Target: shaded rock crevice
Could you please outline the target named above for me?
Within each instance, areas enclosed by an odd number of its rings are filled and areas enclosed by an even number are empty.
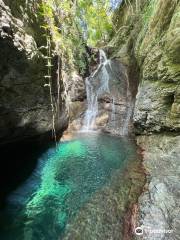
[[[46,63],[43,55],[44,53],[40,51],[39,47],[46,44],[44,36],[41,32],[40,27],[42,23],[43,19],[38,19],[38,16],[33,14],[33,8],[36,8],[36,4],[30,4],[31,9],[27,9],[23,2],[19,2],[21,8],[17,9],[17,4],[7,1],[0,1],[1,13],[0,17],[1,21],[0,26],[0,85],[0,106],[1,110],[0,119],[0,143],[4,143],[22,139],[25,137],[34,138],[32,137],[49,133],[49,137],[51,138],[52,121],[52,112],[48,87],[44,87],[45,81],[44,77],[46,74]],[[60,99],[59,111],[61,115],[58,120],[56,117],[56,127],[57,133],[61,134],[66,127],[68,122],[66,109],[62,99]],[[57,74],[57,58],[54,57],[53,61],[54,65],[53,74],[53,82],[56,82]],[[55,102],[57,97],[57,92],[55,84],[53,84],[53,96]]]

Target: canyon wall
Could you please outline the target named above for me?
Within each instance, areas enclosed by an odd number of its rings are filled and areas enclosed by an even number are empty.
[[[147,171],[147,185],[144,192],[139,199],[139,217],[136,226],[142,226],[144,233],[141,239],[179,239],[180,235],[178,227],[179,219],[178,215],[180,190],[179,182],[180,136],[180,53],[180,18],[179,14],[180,10],[180,1],[172,0],[163,1],[165,0],[149,1],[140,0],[138,1],[123,1],[121,5],[114,15],[114,24],[117,32],[108,47],[111,57],[117,57],[129,70],[130,74],[131,84],[138,84],[132,80],[132,70],[137,77],[139,84],[137,93],[133,118],[137,142],[142,149],[143,163]],[[152,233],[159,230],[160,232]]]
[[[178,228],[179,219],[177,210],[179,206],[178,199],[180,193],[179,180],[180,124],[180,28],[179,21],[180,4],[178,0],[154,0],[150,1],[144,0],[123,1],[114,14],[114,22],[115,34],[111,42],[104,49],[112,63],[112,67],[117,76],[112,76],[112,69],[109,73],[111,79],[110,84],[112,95],[116,98],[113,105],[113,97],[105,95],[99,99],[99,115],[97,119],[97,124],[102,130],[118,134],[124,118],[126,102],[125,97],[127,93],[127,85],[123,86],[127,79],[132,101],[134,110],[133,119],[137,143],[141,148],[145,167],[148,173],[146,190],[139,199],[139,215],[137,226],[143,226],[163,230],[156,238],[160,240],[178,239],[180,235]],[[20,140],[50,133],[52,128],[52,112],[48,86],[43,86],[49,83],[44,79],[47,69],[42,48],[46,44],[40,27],[44,21],[36,15],[34,1],[27,7],[23,1],[0,0],[1,13],[0,20],[0,143],[10,142]],[[65,105],[65,99],[69,106],[70,130],[77,130],[81,128],[87,106],[84,80],[77,72],[71,73],[63,73],[65,85],[60,81],[62,96],[59,108],[60,115],[56,122],[57,132],[62,133],[68,123]],[[53,99],[57,98],[57,57],[53,56]],[[153,234],[147,230],[142,239],[155,239]],[[167,234],[164,230],[173,230]],[[96,69],[92,66],[91,73]]]
[[[180,111],[179,107],[180,99],[179,79],[180,81],[179,68],[179,30],[178,19],[179,5],[177,1],[148,1],[139,0],[129,2],[131,3],[122,2],[121,7],[117,9],[114,15],[114,20],[115,34],[111,42],[104,49],[108,57],[111,61],[111,67],[107,68],[109,79],[110,94],[104,94],[99,97],[98,116],[97,114],[96,125],[98,129],[116,134],[121,134],[123,126],[131,112],[126,108],[128,103],[132,111],[134,108],[134,113],[133,122],[135,127],[133,130],[131,120],[129,126],[129,132],[134,132],[138,135],[163,132],[175,133],[180,131]],[[85,114],[87,107],[85,87],[85,80],[76,76],[68,80],[69,84],[70,108],[70,114],[71,130],[78,130],[82,127]],[[101,77],[101,68],[97,75],[95,82],[98,82]],[[127,99],[127,81],[128,83],[128,89],[131,100]],[[98,61],[95,68],[98,69]],[[93,75],[93,70],[90,74]]]
[[[180,111],[179,107],[180,99],[180,92],[179,85],[180,77],[179,70],[180,58],[179,53],[180,49],[179,26],[179,6],[178,1],[132,1],[131,5],[122,4],[122,6],[118,9],[114,18],[115,25],[117,26],[117,33],[109,45],[113,56],[117,57],[130,68],[134,68],[138,74],[140,83],[136,100],[136,105],[134,113],[134,121],[136,129],[136,132],[141,134],[151,132],[170,131],[175,132],[180,130]],[[132,82],[132,84],[137,84]]]
[[[48,83],[44,76],[47,75],[47,70],[45,58],[46,52],[42,46],[46,46],[46,40],[43,31],[41,27],[44,23],[42,17],[37,15],[37,4],[32,1],[26,5],[24,1],[15,1],[1,0],[0,3],[0,65],[0,143],[3,143],[20,140],[24,138],[28,138],[35,137],[39,135],[47,135],[51,136],[52,122],[52,114],[49,87],[44,85]],[[55,121],[57,133],[61,133],[68,123],[66,113],[62,99],[59,108],[60,116]],[[52,60],[54,65],[52,70],[53,74],[52,80],[53,84],[53,96],[54,102],[57,97],[56,83],[57,73],[57,58],[55,55]]]

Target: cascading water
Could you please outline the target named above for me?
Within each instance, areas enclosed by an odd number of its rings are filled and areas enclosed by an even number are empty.
[[[104,111],[108,117],[107,127],[106,130],[119,135],[128,135],[129,131],[129,125],[132,113],[133,106],[129,87],[129,83],[128,78],[125,67],[120,63],[115,60],[111,60],[107,58],[106,54],[103,50],[99,50],[99,64],[96,70],[85,80],[87,99],[87,108],[83,122],[83,127],[82,125],[81,131],[88,131],[97,130],[99,126],[99,119],[101,119],[102,113]],[[104,108],[103,111],[99,111],[99,105],[98,101],[100,98],[102,100],[103,106],[107,103],[111,102],[110,107],[110,111]]]
[[[106,62],[108,60],[105,52],[101,49],[99,50],[100,58],[100,63]]]
[[[96,123],[95,125],[97,114],[98,116],[98,99],[101,95],[105,93],[109,93],[109,75],[107,69],[108,66],[110,61],[108,60],[104,51],[100,50],[99,52],[100,56],[100,63],[98,67],[93,73],[90,77],[86,78],[85,84],[86,84],[87,101],[88,107],[86,112],[82,129],[83,131],[87,131],[96,129]]]

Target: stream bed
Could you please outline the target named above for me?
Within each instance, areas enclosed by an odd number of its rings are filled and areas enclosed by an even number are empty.
[[[38,158],[38,163],[31,176],[17,189],[9,195],[6,209],[1,211],[0,232],[0,240],[37,240],[86,239],[110,239],[109,237],[115,234],[119,237],[122,229],[122,215],[131,201],[135,201],[144,181],[144,175],[135,171],[139,166],[139,161],[137,157],[137,151],[135,143],[131,139],[117,137],[106,134],[96,133],[80,133],[71,140],[59,143],[56,148],[51,147]],[[141,182],[139,183],[132,183],[132,175]],[[129,189],[132,189],[129,195]]]

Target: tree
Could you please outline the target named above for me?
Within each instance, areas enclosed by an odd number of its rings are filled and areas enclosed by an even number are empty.
[[[112,33],[111,13],[110,10],[110,1],[108,0],[88,0],[90,1],[82,0],[78,0],[77,3],[78,6],[77,15],[81,21],[81,27],[83,34],[86,38],[87,44],[94,47],[105,44],[109,39]]]

